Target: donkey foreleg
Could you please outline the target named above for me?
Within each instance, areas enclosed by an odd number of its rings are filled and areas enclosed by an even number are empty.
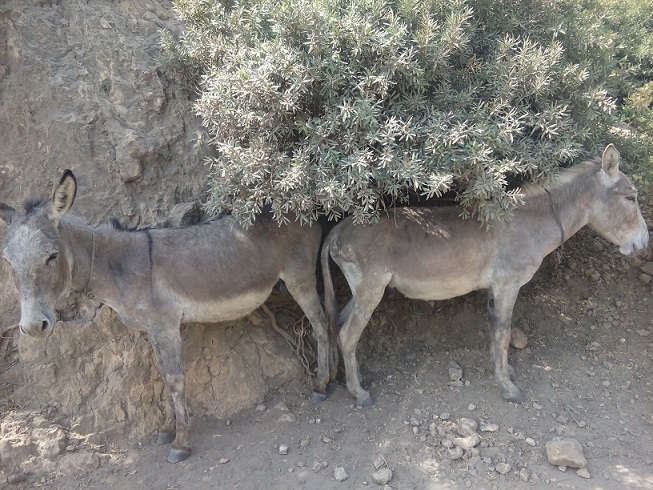
[[[488,316],[491,341],[491,356],[495,369],[495,377],[504,389],[504,399],[516,403],[522,403],[525,398],[522,392],[512,381],[515,377],[514,369],[508,364],[508,350],[511,338],[511,324],[513,308],[520,288],[512,288],[491,291],[488,297]]]
[[[163,425],[160,427],[156,443],[162,445],[170,443],[174,441],[176,434],[176,421],[174,405],[171,393],[164,379],[164,413],[165,419]],[[165,379],[165,372],[161,360],[162,356],[159,347],[158,343],[150,342],[152,343],[158,370]]]
[[[181,356],[181,337],[178,325],[165,331],[150,331],[150,340],[154,346],[154,350],[166,387],[166,420],[160,430],[157,442],[161,443],[172,440],[172,446],[168,458],[168,462],[175,463],[187,459],[191,454],[191,448],[189,443],[190,435],[190,424],[185,397],[185,378]]]

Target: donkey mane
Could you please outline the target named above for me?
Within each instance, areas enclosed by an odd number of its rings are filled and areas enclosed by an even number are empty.
[[[27,215],[32,214],[40,210],[45,201],[43,198],[37,197],[32,197],[26,199],[23,204],[23,207]]]
[[[565,169],[554,178],[551,186],[544,186],[531,183],[524,183],[521,187],[521,193],[524,199],[528,199],[540,197],[546,195],[548,191],[560,189],[569,185],[577,181],[580,176],[585,175],[591,172],[598,172],[601,168],[601,160],[597,158],[591,160],[585,161]]]

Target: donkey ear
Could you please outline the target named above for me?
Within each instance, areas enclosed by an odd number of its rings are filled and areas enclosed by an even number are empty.
[[[51,206],[49,214],[50,219],[56,220],[65,214],[70,208],[72,206],[76,196],[77,186],[76,178],[74,176],[71,170],[66,169],[60,179],[59,184],[54,188]]]
[[[2,203],[0,203],[0,219],[2,219],[6,224],[10,224],[14,217],[16,213],[15,209],[9,206]]]
[[[602,168],[608,175],[612,177],[616,175],[619,171],[620,154],[613,144],[609,144],[605,149],[602,156]]]

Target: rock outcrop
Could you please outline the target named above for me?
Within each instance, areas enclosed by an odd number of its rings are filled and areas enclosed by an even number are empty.
[[[113,2],[78,0],[28,2],[8,0],[0,4],[0,126],[3,138],[0,147],[0,201],[17,206],[27,195],[47,196],[65,168],[73,169],[80,185],[73,212],[95,225],[113,216],[129,228],[170,224],[184,225],[189,212],[196,212],[204,189],[207,170],[203,161],[211,153],[199,120],[192,114],[190,96],[165,77],[157,61],[161,29],[180,30],[170,1],[121,0]],[[23,383],[13,396],[22,403],[45,403],[70,420],[70,429],[77,434],[119,432],[139,435],[151,432],[161,421],[163,383],[155,367],[149,344],[143,334],[125,328],[109,309],[73,293],[58,306],[62,319],[49,339],[39,340],[16,335]],[[194,324],[183,329],[189,404],[195,416],[207,413],[225,417],[260,401],[270,386],[279,386],[300,376],[301,367],[283,341],[264,323],[255,326],[246,320],[217,326]],[[0,272],[0,332],[16,326],[20,312],[8,265],[1,263]],[[0,222],[0,241],[7,228]]]

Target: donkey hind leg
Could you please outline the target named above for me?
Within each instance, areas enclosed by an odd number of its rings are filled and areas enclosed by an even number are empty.
[[[491,356],[495,369],[495,376],[504,389],[504,399],[516,403],[522,403],[525,398],[521,390],[512,381],[515,377],[514,369],[508,364],[508,349],[510,344],[512,312],[519,291],[519,287],[503,290],[490,292],[488,299],[488,315],[491,338]]]
[[[181,357],[181,335],[178,326],[172,327],[161,336],[161,332],[150,332],[150,340],[154,347],[154,351],[163,376],[167,393],[166,398],[170,399],[172,403],[166,403],[166,410],[174,410],[173,416],[166,412],[166,422],[160,431],[157,442],[169,440],[174,433],[174,438],[167,462],[175,463],[185,460],[191,455],[191,449],[189,444],[190,424],[185,397],[185,377]],[[168,423],[174,418],[174,431],[170,430]]]
[[[284,277],[284,282],[288,290],[299,305],[311,324],[314,336],[318,345],[318,368],[314,391],[311,397],[311,401],[316,404],[326,400],[334,385],[328,384],[331,380],[330,361],[333,357],[330,351],[333,345],[328,336],[326,315],[318,297],[314,278],[299,281],[295,278]]]
[[[357,405],[367,407],[372,405],[373,401],[369,393],[361,387],[360,380],[359,366],[356,357],[357,344],[363,331],[376,307],[382,299],[389,278],[383,282],[375,281],[363,281],[357,286],[352,285],[347,276],[353,296],[343,312],[342,318],[343,322],[338,335],[338,339],[345,365],[347,387],[351,394],[356,397]]]

